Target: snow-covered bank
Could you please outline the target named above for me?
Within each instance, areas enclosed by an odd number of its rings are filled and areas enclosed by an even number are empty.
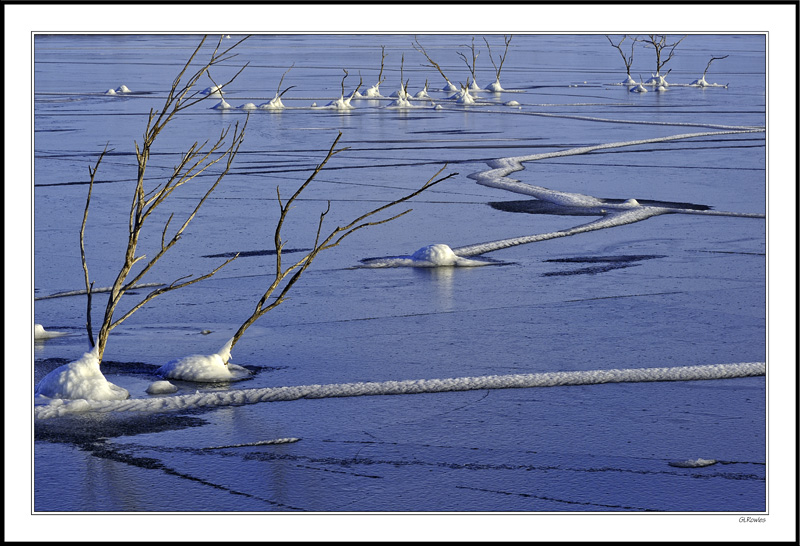
[[[412,394],[494,389],[526,388],[585,385],[626,382],[689,381],[736,378],[765,375],[767,365],[763,362],[669,367],[559,372],[437,379],[354,383],[235,390],[224,392],[198,392],[194,394],[168,397],[111,401],[107,400],[55,400],[46,405],[37,405],[34,410],[37,420],[84,412],[126,412],[130,411],[151,412],[169,411],[192,408],[239,405],[318,398]]]

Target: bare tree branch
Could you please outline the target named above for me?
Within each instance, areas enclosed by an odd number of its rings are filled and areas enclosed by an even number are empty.
[[[324,221],[330,210],[330,202],[320,215],[313,249],[291,265],[284,269],[282,263],[282,254],[283,246],[281,234],[288,212],[294,202],[333,156],[348,148],[335,148],[343,134],[339,133],[330,148],[326,156],[307,179],[284,204],[279,196],[280,216],[275,228],[276,268],[273,279],[257,303],[253,312],[242,324],[232,338],[230,348],[234,346],[249,327],[265,314],[285,301],[288,293],[306,270],[321,252],[337,246],[345,239],[357,231],[369,227],[388,223],[408,213],[410,209],[385,219],[374,221],[367,221],[367,219],[387,209],[404,202],[418,195],[432,186],[459,174],[454,173],[438,179],[435,178],[448,166],[443,167],[420,188],[400,198],[380,206],[362,215],[343,226],[339,226],[332,230],[323,239],[321,235]],[[274,293],[274,299],[267,303]]]
[[[467,58],[465,54],[461,52],[456,52],[462,59],[465,63],[470,71],[472,75],[473,82],[477,83],[476,82],[476,63],[479,52],[476,52],[474,41],[474,37],[473,36],[471,45],[469,46],[471,51],[471,63]],[[469,47],[464,45],[463,47]]]
[[[709,60],[705,70],[704,69],[703,78],[704,80],[706,75],[710,67],[711,63],[715,60],[720,60],[728,57],[730,55],[725,55],[720,57],[716,57],[712,56],[710,60]]]
[[[495,63],[488,40],[484,37],[484,41],[487,47],[490,60],[491,61],[496,73],[496,81],[500,81],[500,75],[505,59],[507,55],[509,46],[513,35],[508,36],[504,35],[505,50],[503,54],[499,56],[500,63],[499,68]]]
[[[205,36],[174,80],[161,109],[150,111],[142,143],[134,142],[138,172],[130,206],[128,239],[123,263],[110,290],[102,324],[97,337],[98,357],[101,361],[110,332],[145,304],[160,294],[181,288],[210,277],[238,256],[234,256],[212,271],[196,278],[191,275],[181,277],[169,285],[151,292],[119,318],[114,320],[115,311],[125,293],[135,287],[147,272],[174,246],[202,206],[228,172],[244,138],[247,118],[240,129],[238,122],[234,127],[230,144],[226,144],[231,127],[221,131],[220,138],[207,148],[208,140],[202,144],[195,143],[184,153],[168,178],[149,191],[145,192],[145,172],[154,143],[165,126],[172,121],[177,113],[208,98],[190,92],[204,74],[211,79],[210,68],[234,57],[229,53],[247,37],[221,52],[219,42],[207,62],[185,79],[194,60],[206,40]],[[140,236],[147,218],[179,187],[190,182],[225,158],[225,166],[186,219],[174,234],[168,238],[168,229],[175,214],[171,214],[161,230],[160,248],[138,273],[129,278],[135,264],[148,258],[144,255],[136,256]],[[94,176],[106,151],[104,150],[94,169],[90,169],[90,187],[80,236],[81,252],[88,297],[92,294],[84,252],[84,234]],[[91,325],[91,298],[87,310],[87,331],[94,345]],[[243,71],[243,66],[229,81],[216,87],[220,90],[232,82]]]
[[[431,67],[436,69],[448,84],[453,85],[444,73],[440,66],[430,57],[424,48],[419,42],[416,37],[414,37],[415,43],[411,45],[419,52],[425,56],[429,63],[428,65],[421,65]]]
[[[618,44],[614,44],[610,37],[607,34],[606,37],[611,45],[617,49],[622,57],[624,63],[626,67],[626,71],[628,76],[630,76],[630,72],[634,57],[634,47],[637,40],[634,37],[631,41],[631,47],[630,56],[626,56],[622,49],[622,44],[629,35],[624,35]]]
[[[669,62],[673,56],[675,49],[686,36],[681,37],[677,42],[667,44],[668,35],[662,35],[650,34],[647,38],[639,39],[637,40],[651,45],[654,49],[656,54],[656,71],[654,76],[660,76],[662,68]],[[664,59],[664,52],[667,51],[667,55]]]
[[[91,320],[92,300],[92,292],[93,282],[90,283],[87,263],[86,261],[84,241],[85,235],[85,230],[95,175],[103,158],[109,149],[107,143],[93,168],[89,167],[90,176],[88,193],[80,232],[80,245],[81,257],[87,296],[87,318],[86,327],[91,347],[95,346]]]

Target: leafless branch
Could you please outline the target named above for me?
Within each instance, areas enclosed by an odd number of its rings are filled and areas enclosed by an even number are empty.
[[[496,74],[496,81],[499,81],[501,72],[505,59],[507,55],[509,46],[513,35],[505,36],[504,34],[503,39],[504,37],[505,48],[504,52],[499,58],[500,63],[499,66],[495,63],[488,40],[484,37],[484,41],[487,47],[490,60],[495,70]]]
[[[145,192],[145,173],[153,145],[164,127],[174,119],[175,114],[207,98],[190,92],[204,74],[210,76],[209,70],[217,64],[234,57],[229,52],[247,37],[221,52],[219,42],[209,60],[187,78],[183,79],[205,41],[205,36],[174,80],[161,110],[150,111],[142,143],[134,142],[138,173],[130,205],[128,238],[124,261],[110,290],[102,324],[97,337],[98,357],[101,361],[110,332],[145,304],[160,294],[181,288],[208,278],[233,260],[235,256],[212,271],[196,278],[191,275],[184,276],[165,287],[154,290],[119,318],[114,320],[115,311],[124,294],[137,286],[146,273],[175,245],[207,199],[227,174],[244,138],[247,118],[240,129],[238,122],[234,127],[230,142],[226,144],[231,128],[221,131],[220,137],[208,148],[208,140],[202,144],[195,143],[184,153],[168,178],[149,191]],[[148,261],[144,254],[137,256],[139,239],[147,219],[179,187],[188,183],[224,159],[224,167],[188,216],[172,236],[168,238],[168,230],[174,214],[170,215],[161,231],[160,249]],[[94,169],[90,169],[90,187],[80,236],[82,260],[88,297],[92,294],[84,252],[84,234],[94,177],[104,153],[105,149]],[[93,343],[91,324],[91,299],[87,311],[87,330]],[[134,265],[143,260],[145,264],[137,274],[131,275]],[[230,80],[217,89],[222,88],[232,82],[242,71],[243,66]]]
[[[629,35],[623,35],[622,39],[616,44],[614,44],[610,37],[607,34],[606,37],[611,45],[617,49],[622,57],[624,63],[626,67],[627,75],[630,76],[630,72],[634,57],[634,47],[636,42],[636,38],[631,39],[631,45],[630,56],[626,56],[626,55],[622,49],[622,44]]]
[[[448,84],[452,84],[444,73],[439,64],[436,63],[428,54],[424,48],[419,42],[416,37],[414,37],[415,43],[411,45],[419,52],[425,56],[428,61],[429,65],[421,65],[431,67],[436,69]]]
[[[470,46],[471,56],[471,63],[467,58],[465,54],[459,51],[457,53],[462,59],[465,63],[470,71],[472,75],[473,82],[476,82],[476,63],[479,52],[476,52],[474,41],[474,36],[472,42]],[[464,45],[463,47],[469,47]]]
[[[710,60],[709,60],[705,70],[704,69],[703,78],[704,80],[706,75],[710,67],[711,63],[715,60],[720,60],[728,57],[730,55],[725,55],[720,57],[716,57],[712,56]]]
[[[661,69],[670,61],[674,54],[675,49],[686,36],[681,37],[677,42],[671,43],[667,43],[668,35],[649,34],[646,38],[636,40],[649,44],[654,48],[656,55],[656,71],[655,76],[661,75]],[[664,58],[664,52],[667,52],[666,58]]]
[[[369,227],[388,223],[408,213],[410,209],[385,219],[374,221],[367,221],[367,219],[387,209],[409,200],[432,186],[458,174],[454,173],[438,179],[435,178],[448,166],[443,167],[420,188],[400,198],[380,206],[362,215],[343,226],[338,226],[322,238],[323,223],[330,209],[330,202],[320,215],[313,249],[294,263],[284,269],[282,262],[283,244],[281,234],[288,212],[294,202],[333,156],[348,148],[335,148],[343,134],[339,133],[324,159],[284,205],[279,196],[280,216],[275,229],[276,267],[273,279],[257,303],[253,312],[241,325],[231,340],[231,348],[236,344],[247,329],[261,317],[285,301],[290,290],[320,253],[337,246],[345,239],[357,231]]]

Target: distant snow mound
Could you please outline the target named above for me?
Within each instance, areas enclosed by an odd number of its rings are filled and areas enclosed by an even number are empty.
[[[41,324],[34,324],[34,340],[41,340],[68,335],[64,332],[50,331],[46,331]]]
[[[221,99],[219,103],[212,107],[212,109],[223,110],[230,109],[233,107],[223,99]]]
[[[258,106],[259,109],[274,110],[281,110],[285,108],[285,107],[280,98],[276,96],[276,97],[269,101]]]
[[[43,397],[53,399],[78,399],[107,401],[112,400],[124,400],[130,397],[128,391],[107,381],[100,370],[100,366],[96,348],[89,353],[85,353],[81,359],[58,367],[43,378],[36,387],[35,393],[36,397]]]
[[[486,90],[491,92],[498,93],[505,91],[502,87],[499,81],[497,81],[490,84],[486,87]]]
[[[223,91],[219,85],[214,85],[216,86],[209,87],[200,92],[202,95],[206,95],[213,98],[223,98],[221,96],[227,92]]]
[[[682,468],[697,468],[709,466],[717,463],[717,460],[712,459],[708,459],[698,458],[699,459],[681,461],[671,462],[668,463],[670,466]]]

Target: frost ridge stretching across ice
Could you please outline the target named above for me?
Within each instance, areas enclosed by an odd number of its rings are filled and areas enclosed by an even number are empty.
[[[683,381],[722,379],[766,375],[766,363],[762,362],[670,367],[556,372],[454,378],[333,384],[202,392],[186,395],[124,400],[55,400],[46,405],[37,405],[34,410],[36,419],[43,419],[83,412],[122,412],[131,411],[154,412],[204,407],[225,406],[314,398],[412,394],[493,389],[566,386],[626,382]]]

